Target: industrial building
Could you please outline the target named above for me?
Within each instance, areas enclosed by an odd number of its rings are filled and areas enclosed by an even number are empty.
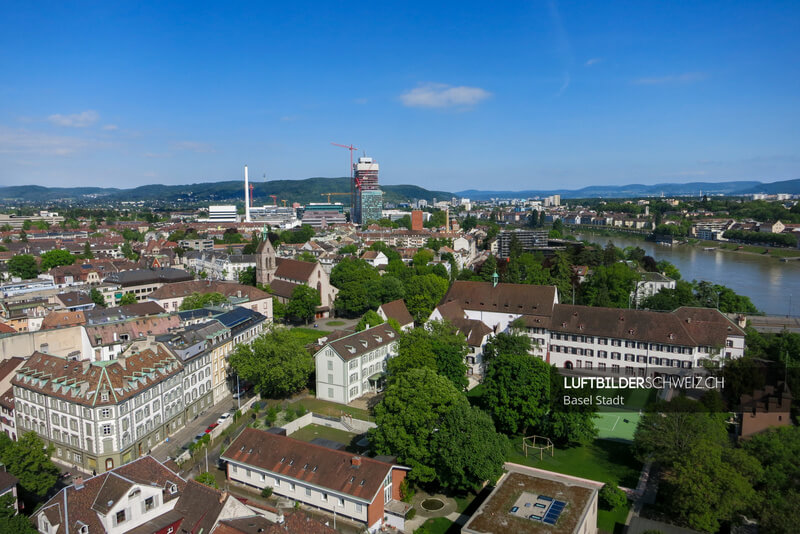
[[[302,224],[310,226],[314,228],[323,228],[329,225],[336,224],[344,224],[347,222],[344,212],[344,206],[340,203],[309,203],[301,209],[301,216]]]
[[[209,214],[206,222],[219,223],[227,223],[232,222],[234,223],[239,221],[239,217],[237,213],[236,205],[211,205],[209,208]]]

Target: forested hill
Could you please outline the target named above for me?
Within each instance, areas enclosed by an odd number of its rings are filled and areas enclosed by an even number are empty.
[[[76,200],[89,201],[95,199],[99,201],[150,201],[157,200],[169,202],[243,202],[243,180],[177,185],[166,185],[152,184],[129,189],[91,187],[55,188],[39,186],[20,186],[0,187],[0,200],[8,201],[47,202]],[[254,183],[254,205],[272,204],[274,200],[268,195],[276,195],[279,202],[284,199],[291,203],[327,202],[324,192],[350,193],[349,177],[333,178],[316,177],[301,180],[278,180]],[[409,202],[415,199],[436,200],[448,200],[453,196],[450,192],[432,191],[413,185],[382,185],[385,196],[385,202],[392,203]],[[348,195],[331,196],[331,201],[350,203]]]

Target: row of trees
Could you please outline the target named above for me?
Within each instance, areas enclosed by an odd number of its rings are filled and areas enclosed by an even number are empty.
[[[723,237],[731,240],[748,243],[768,244],[777,246],[788,247],[797,247],[797,238],[794,234],[786,233],[755,232],[751,231],[735,230],[728,230],[723,233]]]

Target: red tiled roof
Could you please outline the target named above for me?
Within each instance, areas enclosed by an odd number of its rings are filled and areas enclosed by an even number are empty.
[[[220,293],[228,297],[237,297],[240,295],[252,301],[270,298],[269,294],[255,287],[241,284],[234,282],[193,280],[166,284],[153,292],[147,297],[153,300],[160,300],[172,298],[185,297],[194,293],[211,293],[215,292]]]
[[[12,380],[13,385],[72,402],[89,406],[114,405],[177,373],[182,369],[182,365],[177,357],[159,344],[156,350],[148,349],[111,362],[70,361],[60,357],[36,352],[17,369],[16,375]],[[109,399],[104,400],[100,393],[106,391]]]
[[[402,327],[413,322],[413,317],[410,315],[403,299],[397,299],[397,300],[382,304],[380,307],[389,319],[390,318],[395,319]]]
[[[154,485],[162,488],[162,501],[166,503],[181,496],[186,484],[181,477],[161,464],[150,456],[145,456],[106,473],[87,479],[79,490],[73,485],[63,489],[45,503],[37,514],[45,514],[51,525],[59,525],[54,534],[66,534],[67,530],[65,523],[65,507],[69,532],[78,532],[78,522],[88,525],[90,533],[106,531],[97,513],[107,509],[107,504],[111,497],[122,495],[119,490],[126,491],[135,484],[150,486]],[[177,492],[173,493],[168,488],[173,484],[177,486]],[[95,506],[99,498],[102,505]]]
[[[381,489],[385,478],[392,471],[393,465],[365,457],[357,457],[350,453],[331,449],[310,443],[252,428],[246,428],[230,446],[222,456],[226,460],[251,466],[297,480],[349,495],[370,503]]]
[[[556,300],[556,286],[547,286],[499,283],[495,288],[491,282],[455,281],[441,302],[443,304],[457,299],[464,309],[516,314],[550,315]]]
[[[285,258],[276,259],[277,269],[274,276],[277,278],[301,282],[305,283],[309,281],[314,270],[319,264],[312,262],[308,262]]]

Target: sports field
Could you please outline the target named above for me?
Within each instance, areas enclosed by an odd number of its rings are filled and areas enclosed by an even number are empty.
[[[622,395],[624,399],[624,406],[600,406],[597,414],[596,425],[598,429],[598,438],[629,441],[633,440],[634,433],[640,419],[642,412],[648,403],[655,399],[656,390],[640,389],[624,389],[620,390],[604,390],[597,393],[610,399]]]

